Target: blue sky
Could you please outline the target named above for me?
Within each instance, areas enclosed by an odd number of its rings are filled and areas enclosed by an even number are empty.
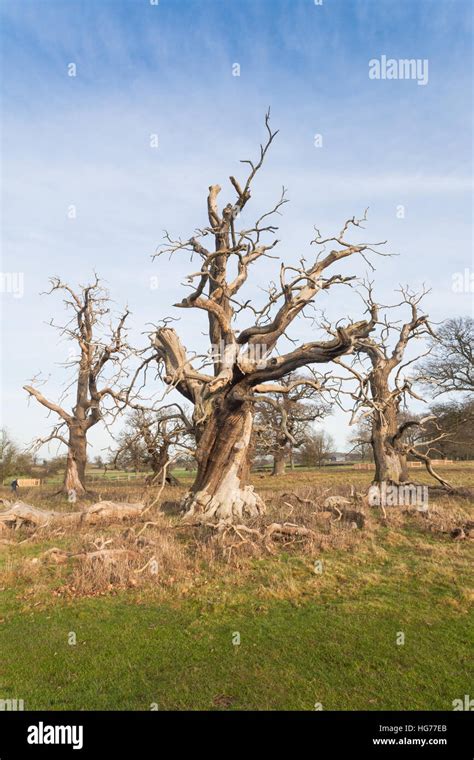
[[[117,305],[129,303],[135,336],[169,313],[181,317],[179,329],[188,348],[201,345],[204,318],[173,312],[172,304],[181,298],[180,280],[191,269],[188,260],[152,262],[150,256],[161,240],[163,228],[183,237],[205,222],[205,192],[210,183],[225,184],[229,175],[243,176],[239,159],[254,156],[263,137],[263,114],[271,105],[273,126],[281,129],[264,171],[257,180],[247,219],[272,204],[285,184],[290,199],[280,223],[280,255],[287,264],[309,254],[314,225],[332,235],[345,219],[370,207],[366,236],[371,240],[389,239],[388,249],[400,256],[375,261],[377,293],[383,302],[393,301],[399,283],[432,287],[425,306],[435,320],[470,313],[473,292],[453,292],[453,274],[472,267],[472,5],[461,0],[326,0],[318,6],[311,0],[159,0],[158,6],[144,0],[2,0],[2,271],[24,273],[24,297],[2,292],[2,421],[22,444],[49,428],[41,408],[27,404],[22,384],[40,370],[51,377],[46,389],[54,398],[62,382],[60,367],[68,351],[45,322],[61,315],[61,300],[39,295],[54,273],[72,282],[86,282],[94,269],[107,281]],[[379,57],[428,59],[430,81],[423,87],[413,80],[370,80],[367,62]],[[344,288],[322,303],[332,318],[354,315],[361,304]],[[277,262],[264,262],[256,271],[248,292],[258,298],[258,287],[276,276]],[[326,425],[342,448],[347,436],[346,420],[337,413]],[[104,431],[96,429],[91,439],[96,453],[108,442]],[[295,324],[292,337],[308,339],[308,326]],[[363,276],[367,267],[350,263],[343,272]],[[159,149],[150,148],[150,134],[159,134]],[[68,206],[77,208],[77,219],[68,219]],[[323,147],[314,147],[314,135],[322,134]],[[67,76],[70,62],[76,64],[77,76]],[[240,77],[231,75],[234,63],[240,64]],[[158,276],[159,288],[149,287],[152,276]],[[397,218],[398,206],[405,207],[405,218]]]

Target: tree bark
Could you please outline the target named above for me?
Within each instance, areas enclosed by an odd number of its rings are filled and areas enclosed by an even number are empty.
[[[408,469],[407,457],[405,453],[400,453],[399,456],[401,468],[400,473],[400,482],[406,482],[409,480]]]
[[[389,445],[387,436],[384,433],[383,429],[378,429],[373,431],[371,444],[372,443],[375,465],[375,474],[374,481],[378,483],[387,482],[397,484],[402,482],[402,467],[400,457],[394,449]]]
[[[255,517],[264,512],[265,507],[263,502],[248,483],[250,445],[253,417],[250,407],[244,403],[235,405],[231,408],[224,402],[216,405],[201,434],[197,436],[198,442],[196,456],[198,466],[196,479],[190,492],[184,499],[185,518],[196,517],[202,521],[230,521],[247,517]]]
[[[169,461],[169,445],[165,445],[156,449],[150,448],[148,451],[152,472],[153,473],[146,478],[146,482],[150,485],[161,480],[163,472]],[[180,486],[178,479],[169,472],[166,473],[165,482],[171,486]]]
[[[69,434],[67,462],[65,475],[61,492],[67,493],[70,497],[73,493],[75,497],[86,494],[87,490],[85,484],[85,472],[87,460],[87,441],[85,431],[79,428],[71,428]]]
[[[272,476],[284,475],[286,471],[287,452],[283,450],[279,450],[274,454],[273,463],[273,467]]]
[[[406,457],[392,442],[398,430],[398,408],[396,403],[387,402],[384,406],[383,413],[379,412],[374,415],[373,419],[371,441],[375,465],[375,472],[374,483],[386,482],[396,484],[404,483],[408,478]],[[375,397],[380,398],[381,394]]]

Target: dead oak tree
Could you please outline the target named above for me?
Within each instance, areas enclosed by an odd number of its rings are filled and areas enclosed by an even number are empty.
[[[147,479],[148,485],[160,481],[162,474],[166,471],[165,480],[168,485],[178,485],[178,481],[167,468],[179,452],[194,453],[193,426],[184,409],[179,404],[175,403],[152,410],[141,408],[135,408],[127,421],[126,427],[118,439],[116,452],[113,460],[115,466],[126,466],[130,464],[151,469],[151,473]]]
[[[256,449],[257,453],[265,455],[273,455],[273,470],[272,475],[277,476],[285,473],[287,463],[294,451],[303,445],[312,429],[312,425],[316,420],[320,420],[330,413],[330,406],[322,399],[323,382],[302,378],[293,378],[281,380],[281,385],[287,387],[287,393],[264,394],[255,406],[255,417]]]
[[[310,265],[303,259],[290,265],[281,264],[278,283],[271,283],[263,307],[257,307],[251,297],[240,301],[242,288],[247,283],[251,266],[260,260],[270,258],[278,241],[274,237],[277,228],[273,223],[273,215],[278,214],[286,201],[284,188],[276,205],[249,226],[240,225],[239,217],[250,200],[252,183],[263,164],[269,148],[277,133],[271,131],[268,113],[266,119],[267,139],[256,162],[245,161],[250,170],[243,184],[232,176],[230,180],[236,198],[221,208],[218,203],[220,185],[211,185],[207,198],[208,225],[186,240],[174,239],[166,232],[165,242],[156,255],[186,253],[199,260],[200,266],[187,278],[191,293],[176,305],[179,309],[199,309],[207,315],[207,332],[213,359],[211,371],[206,371],[206,365],[196,366],[196,355],[189,355],[176,331],[166,324],[155,332],[152,339],[164,381],[194,405],[193,421],[196,433],[197,477],[183,505],[188,516],[201,520],[237,520],[262,513],[265,505],[249,484],[249,451],[256,398],[263,393],[287,392],[287,388],[277,383],[287,375],[307,365],[325,363],[352,350],[356,340],[367,334],[368,326],[365,321],[340,326],[333,339],[300,344],[288,351],[282,350],[282,341],[288,329],[320,292],[353,279],[339,274],[328,274],[334,265],[351,256],[364,256],[381,243],[351,243],[347,238],[350,229],[361,225],[355,218],[347,221],[337,237],[323,239],[318,231],[313,243],[319,251]],[[252,313],[252,323],[239,330],[236,324]],[[282,352],[277,355],[277,344]]]
[[[51,279],[50,293],[59,292],[64,294],[63,302],[71,317],[65,324],[50,323],[73,348],[63,366],[72,371],[73,376],[58,402],[51,401],[33,385],[25,385],[24,390],[50,412],[58,416],[59,421],[48,436],[36,440],[33,445],[35,449],[52,441],[58,441],[67,447],[67,462],[62,491],[75,497],[86,493],[85,474],[87,459],[87,436],[90,429],[105,417],[107,398],[115,403],[123,398],[117,386],[125,375],[124,362],[130,351],[126,338],[125,324],[129,313],[128,308],[115,320],[106,321],[110,314],[111,301],[108,293],[101,284],[97,275],[91,284],[74,289],[56,277]],[[71,393],[75,399],[71,411],[66,408],[65,403]],[[103,376],[109,371],[105,381]]]
[[[409,397],[422,401],[413,389],[413,381],[406,369],[427,354],[426,350],[410,358],[407,357],[407,350],[412,341],[421,341],[433,334],[427,316],[419,312],[419,304],[427,292],[413,293],[407,288],[401,288],[402,301],[392,306],[381,306],[373,300],[372,283],[364,283],[364,299],[371,318],[371,333],[355,341],[354,358],[350,364],[338,357],[334,361],[346,369],[351,377],[357,381],[356,390],[349,393],[354,403],[350,424],[359,423],[367,416],[370,420],[370,439],[375,465],[374,483],[399,484],[408,481],[407,456],[410,455],[424,462],[429,472],[444,485],[449,485],[434,472],[429,456],[417,448],[414,442],[418,438],[426,440],[422,425],[432,419],[431,415],[424,419],[406,414],[403,409]],[[405,323],[391,317],[392,310],[406,307],[411,315]],[[414,437],[414,428],[420,428],[420,433]],[[426,450],[431,445],[427,440]]]

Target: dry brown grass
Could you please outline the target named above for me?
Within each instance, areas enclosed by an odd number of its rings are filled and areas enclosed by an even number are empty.
[[[330,512],[323,505],[328,495],[342,494],[349,498],[352,485],[361,490],[367,486],[371,473],[352,472],[357,478],[346,478],[347,473],[326,473],[325,479],[320,472],[290,474],[282,478],[255,476],[255,484],[263,492],[267,505],[267,514],[245,524],[251,532],[236,527],[218,531],[215,527],[182,524],[179,514],[179,503],[185,489],[167,487],[162,494],[161,503],[132,524],[110,524],[96,528],[84,526],[71,530],[46,528],[33,533],[26,530],[15,531],[2,545],[3,560],[0,571],[0,584],[5,587],[21,588],[28,598],[39,594],[54,595],[89,595],[108,594],[124,588],[154,589],[164,593],[172,586],[174,594],[194,593],[207,579],[232,577],[232,582],[242,582],[255,571],[255,563],[265,558],[271,559],[272,572],[278,572],[277,594],[292,594],[297,580],[280,560],[284,554],[299,559],[307,568],[323,553],[347,553],[361,557],[384,551],[384,547],[396,545],[427,552],[452,552],[456,542],[449,536],[454,529],[472,520],[472,505],[469,499],[437,493],[431,500],[428,515],[411,508],[391,508],[385,517],[378,508],[370,507],[359,500],[348,508],[365,513],[364,529],[355,528],[354,521]],[[112,484],[100,490],[101,498],[135,502],[143,496],[143,487]],[[35,506],[66,510],[73,507],[45,489],[30,493],[28,498]],[[282,535],[267,538],[268,526],[275,522],[309,529],[308,535]],[[270,576],[265,582],[266,594],[273,594]]]

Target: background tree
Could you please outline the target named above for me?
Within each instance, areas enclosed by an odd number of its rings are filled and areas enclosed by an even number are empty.
[[[285,474],[286,465],[294,450],[301,446],[310,435],[314,421],[322,419],[331,412],[329,405],[323,401],[321,391],[311,381],[307,384],[302,383],[294,385],[295,381],[304,380],[304,378],[290,377],[281,381],[283,385],[288,387],[288,394],[270,394],[262,397],[255,407],[256,452],[261,455],[273,455],[273,476]]]
[[[31,452],[21,450],[6,429],[0,430],[0,485],[7,479],[23,476],[29,476],[34,473],[35,461]]]
[[[299,457],[299,462],[304,466],[311,467],[318,466],[320,469],[335,451],[334,440],[331,435],[326,432],[322,431],[315,431],[309,434],[301,447],[301,451]]]
[[[178,454],[175,460],[176,467],[180,469],[184,469],[187,473],[195,470],[196,464],[194,454],[188,454]]]
[[[108,463],[108,469],[120,469],[128,472],[132,471],[137,473],[149,470],[148,457],[145,444],[142,435],[138,431],[134,421],[134,412],[126,419],[124,429],[116,436],[116,445],[111,448]]]
[[[474,392],[474,320],[470,317],[447,319],[429,339],[430,347],[430,354],[420,366],[416,379],[435,397],[448,392]]]
[[[332,339],[300,344],[287,352],[281,349],[281,344],[289,328],[320,293],[354,278],[326,273],[337,263],[351,256],[367,254],[380,244],[350,242],[347,238],[350,229],[361,227],[361,220],[349,219],[336,237],[323,239],[318,230],[313,243],[318,252],[310,265],[302,258],[298,264],[281,265],[278,283],[270,283],[265,302],[260,308],[251,297],[241,301],[241,291],[247,280],[250,267],[260,259],[271,257],[278,240],[273,239],[276,229],[272,219],[286,201],[284,189],[278,202],[251,225],[239,225],[240,215],[250,199],[252,182],[261,167],[277,132],[271,132],[268,113],[266,119],[267,138],[256,163],[248,160],[249,172],[243,185],[230,176],[235,198],[219,210],[218,203],[219,185],[210,186],[207,201],[208,225],[186,241],[173,239],[166,233],[165,242],[157,254],[184,252],[198,258],[200,265],[188,278],[190,294],[177,304],[177,308],[203,310],[207,316],[212,369],[208,372],[209,363],[196,367],[196,357],[188,354],[176,332],[166,324],[157,330],[152,339],[163,380],[194,405],[193,421],[196,434],[197,477],[184,504],[188,517],[195,515],[204,520],[241,520],[243,515],[253,516],[263,512],[264,503],[248,484],[250,444],[256,396],[261,393],[287,393],[287,387],[277,382],[306,365],[325,363],[352,350],[356,339],[365,335],[368,328],[364,321],[339,327]],[[239,329],[237,324],[251,312],[251,324]],[[207,239],[213,241],[213,247],[206,247]]]
[[[1,484],[7,478],[15,474],[16,470],[16,464],[19,451],[18,447],[5,428],[0,431],[0,470]]]
[[[67,456],[60,456],[52,457],[48,459],[43,459],[41,467],[41,477],[44,478],[54,476],[61,472],[64,472],[67,461]]]
[[[372,443],[372,420],[370,415],[361,417],[359,421],[355,426],[355,429],[348,441],[353,445],[351,451],[362,461],[374,461]],[[398,426],[408,421],[422,420],[420,416],[406,410],[399,410],[397,415]],[[414,445],[417,439],[417,436],[412,426],[405,429],[404,438],[404,442],[409,443]]]
[[[102,287],[96,275],[94,282],[86,286],[80,286],[76,290],[56,277],[51,279],[51,289],[48,293],[59,292],[64,294],[63,304],[72,317],[64,324],[58,325],[51,320],[50,324],[65,338],[73,344],[78,354],[71,355],[63,366],[73,370],[73,376],[58,402],[51,401],[32,385],[27,385],[23,388],[43,406],[58,417],[59,421],[48,436],[35,440],[35,448],[57,439],[67,447],[67,462],[62,490],[67,493],[73,492],[78,496],[86,493],[85,472],[87,457],[87,436],[90,429],[104,418],[104,414],[111,413],[113,407],[106,408],[106,400],[123,401],[125,395],[116,389],[125,375],[124,361],[131,351],[126,341],[125,323],[129,313],[128,308],[115,320],[110,318],[111,301],[107,290]],[[64,407],[71,391],[74,395],[74,405],[70,411]],[[110,369],[109,375],[105,379],[104,374]]]
[[[354,428],[349,438],[349,442],[351,445],[351,454],[353,453],[355,458],[361,461],[373,461],[373,455],[371,439],[372,437],[372,422],[370,418],[366,416],[361,418]]]
[[[177,404],[172,404],[155,411],[149,411],[142,409],[135,409],[128,418],[126,427],[118,441],[118,446],[114,459],[115,465],[126,466],[131,463],[135,469],[142,469],[151,470],[151,475],[147,478],[150,484],[161,478],[164,472],[167,484],[178,485],[177,479],[171,474],[169,466],[179,453],[193,451],[193,431],[192,424],[183,408]]]
[[[371,334],[356,340],[354,359],[350,365],[338,358],[334,360],[345,368],[357,381],[357,390],[351,394],[354,404],[351,423],[359,421],[369,415],[371,424],[371,443],[375,465],[375,482],[401,483],[408,479],[405,442],[409,430],[419,423],[417,419],[406,420],[402,415],[402,406],[410,396],[419,399],[412,389],[412,380],[405,371],[418,357],[409,359],[404,357],[409,343],[431,334],[428,317],[419,313],[419,304],[426,292],[415,294],[405,288],[401,288],[402,301],[393,306],[381,308],[372,298],[372,283],[365,283],[364,288],[366,305],[371,317]],[[408,308],[411,318],[401,325],[392,315],[391,309]]]
[[[472,398],[461,400],[455,400],[439,404],[435,404],[430,407],[430,416],[424,425],[421,434],[415,429],[411,443],[423,453],[432,457],[461,460],[472,460],[474,453],[474,400]]]

